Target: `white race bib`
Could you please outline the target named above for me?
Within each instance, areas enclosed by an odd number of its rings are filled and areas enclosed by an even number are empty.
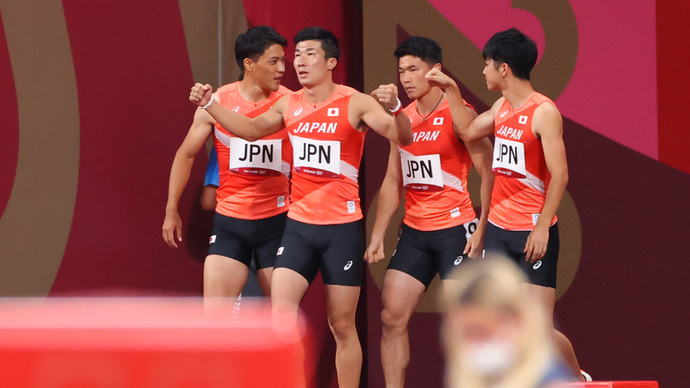
[[[523,143],[497,137],[495,139],[493,160],[492,169],[495,173],[499,173],[512,178],[524,178],[526,175],[526,166],[524,144]]]
[[[339,141],[323,141],[299,137],[300,136],[292,136],[291,140],[293,148],[293,164],[297,172],[324,177],[336,177],[340,175],[340,167],[341,145]]]
[[[426,155],[417,156],[406,152],[401,154],[401,163],[403,178],[403,185],[407,190],[430,191],[438,191],[442,190],[444,185],[443,180],[443,173],[441,167],[440,154]]]
[[[281,174],[282,160],[282,139],[266,140],[259,140],[252,142],[247,141],[237,137],[230,138],[230,171],[243,175],[277,175]]]

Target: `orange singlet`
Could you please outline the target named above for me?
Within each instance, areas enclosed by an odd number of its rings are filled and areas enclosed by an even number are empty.
[[[444,100],[436,110],[425,119],[417,111],[417,100],[408,105],[404,110],[411,121],[414,142],[408,146],[398,147],[401,159],[401,168],[406,204],[404,224],[421,231],[433,231],[453,227],[474,220],[476,216],[467,188],[467,178],[472,162],[464,145],[457,137],[453,129],[453,124],[447,100]]]
[[[219,167],[219,187],[217,191],[217,213],[234,218],[252,220],[268,218],[286,212],[289,204],[289,183],[288,178],[292,156],[292,150],[285,130],[253,142],[249,142],[233,135],[216,122],[214,133],[214,145],[217,151]],[[216,93],[219,103],[226,108],[249,117],[255,117],[266,111],[282,96],[292,91],[282,86],[265,100],[256,103],[247,101],[240,95],[238,88],[239,82],[221,86]]]
[[[359,195],[358,175],[366,132],[355,129],[350,123],[348,117],[350,96],[358,91],[343,85],[337,85],[337,89],[327,101],[317,104],[306,102],[303,90],[293,93],[290,98],[285,116],[285,124],[293,149],[293,168],[291,186],[291,204],[288,217],[301,222],[320,225],[341,224],[357,221],[362,218]]]
[[[496,226],[508,230],[532,230],[537,222],[545,201],[545,196],[551,177],[546,165],[543,149],[540,139],[536,138],[532,129],[533,113],[540,104],[553,102],[542,94],[534,93],[523,106],[513,110],[507,100],[502,105],[495,119],[495,142],[492,168],[496,176],[492,194],[489,221]],[[554,215],[551,226],[558,220]]]

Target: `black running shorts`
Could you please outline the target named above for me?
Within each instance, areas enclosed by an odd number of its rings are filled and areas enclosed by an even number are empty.
[[[477,219],[462,225],[434,231],[420,231],[403,224],[401,234],[395,251],[390,261],[388,268],[398,270],[408,274],[420,281],[427,288],[438,272],[442,280],[449,277],[455,268],[468,260],[467,256],[463,254],[469,236],[477,229]]]
[[[320,269],[324,284],[355,286],[361,286],[361,276],[364,263],[363,258],[364,251],[361,221],[356,221],[351,223],[330,225],[317,225],[304,223],[288,218],[282,240],[277,252],[276,268],[282,267],[291,269],[301,274],[310,284]]]
[[[501,254],[513,260],[521,269],[528,279],[530,283],[537,285],[554,288],[556,287],[558,255],[560,246],[559,241],[559,236],[557,223],[553,225],[549,228],[549,239],[545,256],[541,259],[533,263],[526,260],[526,255],[523,251],[528,237],[531,231],[511,231],[502,229],[490,223],[489,222],[487,229],[485,241],[485,250],[487,255],[492,254]]]
[[[208,254],[219,255],[237,260],[249,266],[253,256],[258,270],[274,266],[277,250],[284,230],[287,212],[272,217],[256,220],[247,220],[229,217],[216,213],[214,219],[214,227],[209,242]]]

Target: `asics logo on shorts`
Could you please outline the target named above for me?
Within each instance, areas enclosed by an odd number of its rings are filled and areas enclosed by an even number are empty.
[[[277,251],[276,255],[282,255],[283,251],[284,251],[284,247],[279,247]]]
[[[212,235],[211,237],[210,235],[209,244],[211,244],[215,243],[217,235],[216,237],[216,235]]]
[[[344,267],[345,272],[346,271],[349,270],[352,266],[353,265],[353,261],[348,261]]]
[[[534,269],[532,270],[536,270],[539,269],[542,265],[542,261],[540,260],[539,260],[535,262],[532,268]]]
[[[463,256],[458,256],[454,262],[455,267],[456,266],[460,264],[463,260]]]

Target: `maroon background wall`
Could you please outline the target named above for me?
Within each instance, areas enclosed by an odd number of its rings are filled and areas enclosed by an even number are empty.
[[[5,91],[0,108],[0,261],[2,267],[1,295],[99,295],[108,294],[201,295],[201,265],[210,218],[199,210],[198,198],[206,157],[200,152],[180,208],[186,226],[184,247],[176,252],[164,245],[160,234],[171,160],[189,125],[194,110],[185,97],[193,80],[186,35],[178,0],[129,1],[63,0],[61,17],[68,35],[69,51],[27,54],[37,46],[16,39],[21,35],[41,35],[44,24],[29,17],[42,12],[20,0],[0,4],[0,87]],[[583,366],[598,379],[658,379],[663,387],[685,386],[684,361],[690,359],[685,323],[690,317],[686,301],[690,291],[685,275],[690,269],[684,242],[688,236],[690,177],[690,138],[682,102],[690,78],[683,70],[690,38],[684,29],[690,13],[690,4],[657,0],[657,75],[659,100],[659,161],[649,159],[565,118],[572,181],[569,188],[582,222],[582,258],[575,283],[557,305],[557,322],[573,341]],[[362,8],[358,1],[342,0],[323,2],[265,0],[244,2],[248,25],[269,24],[290,39],[301,27],[318,24],[334,31],[342,39],[343,53],[335,80],[362,87]],[[41,158],[52,149],[67,149],[58,135],[71,129],[62,120],[42,119],[47,106],[66,104],[67,94],[40,84],[29,90],[25,82],[36,69],[50,71],[55,63],[41,63],[50,53],[72,62],[78,100],[78,151],[70,156],[78,161],[76,182],[58,172],[66,160]],[[32,192],[48,199],[65,185],[77,191],[67,223],[63,248],[50,252],[61,260],[54,264],[41,257],[29,269],[21,266],[32,258],[27,253],[57,232],[39,228],[58,216],[54,211],[31,212],[36,200],[30,196],[17,196],[19,186],[30,185]],[[439,314],[418,313],[411,324],[414,365],[409,372],[409,386],[439,385],[442,369],[437,329]],[[375,283],[369,276],[358,321],[368,357],[363,386],[382,386],[378,346],[380,300]],[[333,346],[326,327],[322,295],[316,286],[304,303],[315,332],[315,347],[325,355],[315,362],[320,372],[313,385],[334,387]],[[21,145],[51,133],[57,140],[24,156],[19,153]],[[384,168],[385,153],[369,148],[366,157],[367,171]],[[370,201],[376,191],[378,175],[367,173],[365,198]],[[56,270],[49,283],[39,285],[38,272],[48,272]],[[10,218],[19,208],[28,209],[22,221]],[[296,89],[295,75],[288,70],[287,85]],[[18,34],[17,14],[28,27]],[[29,173],[40,169],[51,181]]]

